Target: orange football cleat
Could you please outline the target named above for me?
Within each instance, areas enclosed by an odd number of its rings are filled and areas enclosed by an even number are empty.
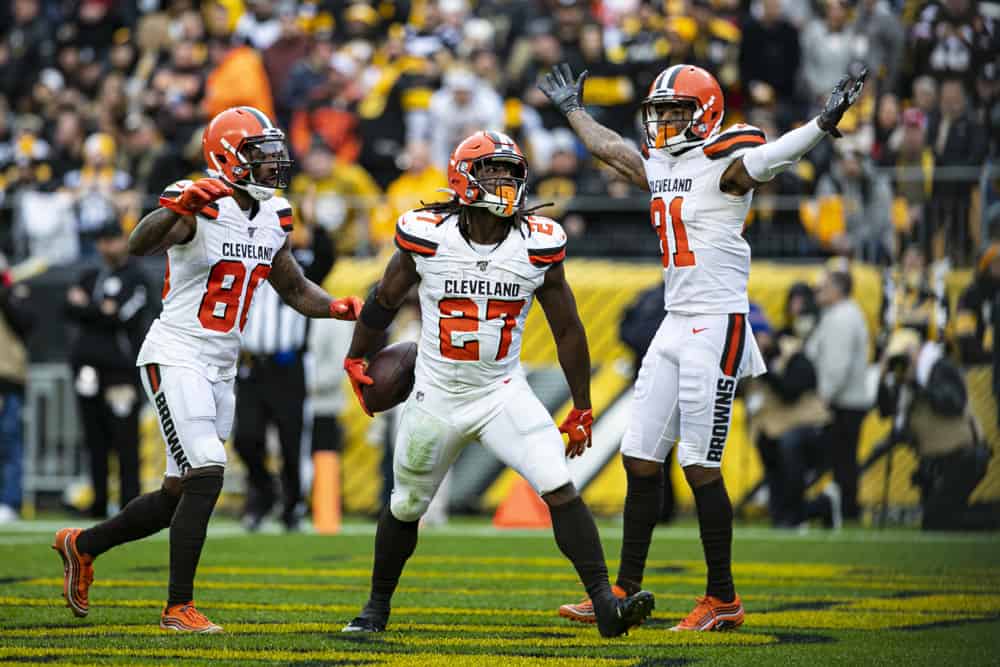
[[[592,602],[588,597],[576,604],[566,604],[561,606],[558,611],[559,616],[573,621],[592,624],[596,622],[596,616]],[[613,585],[611,590],[615,597],[619,599],[623,599],[627,597],[627,593],[617,585]]]
[[[218,633],[223,631],[222,627],[213,623],[196,609],[193,602],[183,604],[177,604],[166,607],[161,616],[160,629],[198,633]]]
[[[690,614],[670,630],[677,631],[718,631],[734,629],[743,624],[745,613],[740,598],[737,594],[732,602],[724,602],[712,596],[699,597],[695,608]]]
[[[82,531],[78,528],[64,528],[57,531],[54,543],[52,548],[58,552],[63,561],[64,575],[63,596],[74,615],[78,617],[85,617],[89,611],[89,588],[94,580],[93,558],[89,555],[80,553],[76,547],[76,539]]]

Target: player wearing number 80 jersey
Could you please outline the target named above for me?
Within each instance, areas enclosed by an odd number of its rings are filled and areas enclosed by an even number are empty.
[[[283,133],[258,109],[238,106],[219,113],[203,133],[203,153],[212,178],[176,182],[161,193],[160,207],[142,219],[129,237],[129,251],[137,256],[167,251],[168,263],[164,283],[162,316],[151,326],[139,354],[140,378],[157,415],[167,454],[167,467],[162,488],[134,499],[116,516],[87,530],[64,528],[57,533],[55,547],[64,562],[64,597],[76,616],[85,616],[89,608],[88,588],[93,578],[92,560],[117,544],[140,539],[170,526],[170,576],[167,603],[160,620],[161,629],[190,632],[218,632],[222,630],[193,607],[193,580],[211,514],[222,487],[226,456],[223,444],[233,424],[235,364],[254,291],[262,280],[268,280],[285,302],[306,316],[354,320],[362,307],[358,298],[332,299],[322,288],[306,279],[289,249],[287,236],[292,224],[292,208],[274,192],[287,186],[290,163]]]
[[[659,238],[664,274],[666,315],[644,359],[634,388],[631,417],[621,445],[627,477],[623,541],[617,585],[625,594],[640,587],[653,529],[662,506],[662,462],[676,443],[678,460],[694,493],[707,569],[707,590],[692,612],[672,629],[705,631],[739,627],[745,614],[731,576],[732,507],[720,471],[736,386],[741,377],[763,373],[764,364],[747,321],[750,248],[741,235],[754,188],[793,164],[828,134],[839,136],[836,126],[846,109],[859,97],[866,71],[841,79],[821,115],[769,144],[759,129],[739,124],[723,131],[724,102],[722,88],[708,71],[689,65],[669,66],[655,79],[642,106],[643,147],[638,150],[592,118],[581,105],[586,71],[577,79],[565,63],[548,72],[538,86],[562,112],[590,151],[639,187],[651,192],[651,222]],[[558,613],[573,620],[588,621],[594,618],[590,601],[562,606]]]
[[[163,308],[159,317],[150,328],[138,358],[140,367],[153,363],[191,368],[213,379],[229,379],[235,375],[235,366],[248,313],[256,287],[269,276],[273,259],[282,248],[292,227],[292,208],[281,196],[250,205],[257,209],[250,218],[233,197],[225,197],[208,204],[195,214],[196,221],[192,238],[167,249],[167,266],[162,294]],[[180,195],[192,181],[178,181],[163,191],[161,198],[172,199]]]

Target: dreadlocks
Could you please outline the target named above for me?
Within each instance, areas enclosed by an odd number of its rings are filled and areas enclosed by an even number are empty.
[[[415,211],[426,211],[438,215],[442,215],[445,219],[453,215],[459,215],[459,230],[468,241],[468,221],[462,213],[468,207],[461,203],[457,196],[453,194],[449,201],[429,203],[421,202],[421,206]],[[531,234],[530,226],[525,224],[525,218],[543,208],[553,205],[551,201],[522,209],[521,208],[508,218],[509,224],[519,232],[524,239],[527,228],[527,235]]]

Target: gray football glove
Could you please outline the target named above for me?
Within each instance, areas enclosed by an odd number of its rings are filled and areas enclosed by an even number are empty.
[[[564,115],[568,115],[572,111],[584,108],[581,102],[583,91],[583,85],[588,72],[584,71],[575,81],[570,66],[566,63],[561,63],[548,72],[538,84],[539,88]]]

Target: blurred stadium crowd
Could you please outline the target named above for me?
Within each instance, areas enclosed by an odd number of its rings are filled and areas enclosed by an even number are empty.
[[[1000,113],[997,19],[1000,3],[969,0],[655,0],[429,0],[375,1],[12,0],[0,14],[0,250],[14,263],[36,254],[61,264],[93,253],[92,233],[114,217],[127,228],[153,207],[164,183],[201,170],[200,133],[206,120],[229,105],[253,105],[273,116],[289,135],[297,173],[289,192],[300,223],[319,225],[333,236],[340,255],[375,255],[390,242],[395,216],[445,185],[444,170],[450,149],[473,129],[503,129],[517,139],[531,161],[530,197],[556,203],[548,212],[565,220],[577,255],[653,256],[644,199],[585,153],[535,84],[540,72],[563,60],[589,73],[585,103],[597,119],[631,138],[637,137],[636,110],[654,76],[671,63],[690,62],[714,72],[726,90],[726,122],[749,121],[773,136],[810,117],[838,78],[853,62],[865,62],[875,74],[864,100],[844,123],[846,139],[825,143],[795,170],[760,189],[747,231],[757,257],[851,254],[869,261],[892,261],[908,240],[919,241],[930,258],[969,263],[998,217],[994,170]]]

